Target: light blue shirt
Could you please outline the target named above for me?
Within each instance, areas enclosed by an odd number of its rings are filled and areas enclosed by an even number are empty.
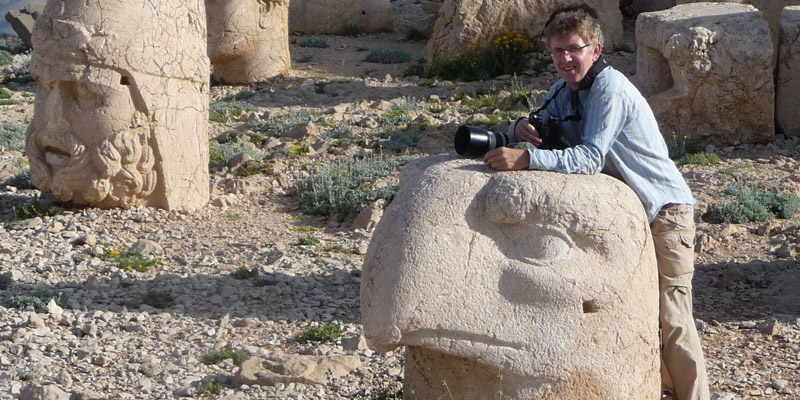
[[[695,204],[694,199],[688,186],[674,163],[668,156],[668,149],[658,127],[657,122],[647,101],[625,76],[610,66],[597,75],[590,90],[578,90],[579,101],[573,106],[573,90],[561,80],[552,86],[547,97],[556,96],[541,114],[546,121],[550,114],[561,118],[565,138],[574,146],[563,150],[550,150],[530,149],[530,169],[555,171],[564,173],[595,174],[603,172],[622,180],[634,191],[641,201],[651,222],[665,204]],[[515,142],[516,121],[510,128],[509,133]],[[563,121],[567,116],[582,116],[579,121]]]

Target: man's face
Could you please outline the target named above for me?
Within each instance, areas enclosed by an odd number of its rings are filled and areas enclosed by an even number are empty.
[[[602,49],[602,45],[598,43],[586,43],[576,32],[568,35],[555,35],[550,38],[549,43],[549,48],[553,56],[553,61],[559,75],[572,89],[577,90],[580,88],[580,82],[586,75],[593,64],[600,56]]]

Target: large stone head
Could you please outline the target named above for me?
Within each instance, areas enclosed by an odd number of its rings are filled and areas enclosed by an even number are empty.
[[[606,176],[584,176],[532,171],[497,172],[473,160],[430,157],[407,164],[402,173],[400,190],[377,226],[365,260],[362,278],[362,316],[367,343],[375,350],[384,351],[407,345],[405,392],[425,398],[448,397],[441,383],[444,379],[456,398],[493,398],[501,383],[505,396],[530,399],[656,398],[660,388],[658,337],[657,268],[646,216],[639,200],[625,184]]]
[[[206,0],[208,28],[208,54],[214,69],[214,77],[226,83],[245,83],[261,81],[287,71],[290,67],[290,59],[288,37],[288,20],[289,0]]]
[[[34,29],[33,38],[32,74],[39,84],[32,123],[27,133],[27,150],[34,182],[38,187],[63,201],[102,207],[149,205],[171,209],[197,207],[208,200],[208,169],[207,126],[209,61],[205,53],[205,18],[203,4],[200,0],[144,2],[129,0],[66,0],[48,2]]]

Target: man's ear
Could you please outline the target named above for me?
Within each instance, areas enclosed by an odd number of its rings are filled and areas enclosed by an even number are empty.
[[[596,43],[593,50],[593,61],[597,61],[602,53],[602,43]]]

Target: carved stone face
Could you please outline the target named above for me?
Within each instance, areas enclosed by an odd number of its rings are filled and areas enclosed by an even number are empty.
[[[527,390],[521,398],[541,398],[579,377],[594,386],[613,391],[616,379],[629,379],[628,385],[643,385],[642,370],[649,370],[647,377],[658,383],[657,322],[658,308],[655,259],[644,213],[638,198],[622,183],[606,176],[577,176],[531,171],[496,173],[473,161],[429,158],[404,167],[400,190],[376,228],[365,262],[362,278],[362,315],[366,339],[375,350],[386,351],[402,345],[430,350],[451,357],[474,361],[496,374],[500,369]],[[640,371],[638,376],[629,369],[633,363]],[[563,392],[554,398],[572,399]],[[480,379],[470,374],[465,379]]]
[[[215,77],[229,83],[240,83],[253,82],[269,78],[287,70],[290,66],[288,44],[288,1],[282,0],[206,0],[208,27],[208,54],[215,69]]]
[[[208,200],[207,87],[209,64],[206,54],[204,6],[200,0],[168,0],[146,3],[130,0],[66,0],[47,4],[34,29],[33,42],[37,50],[32,56],[31,72],[39,84],[34,110],[34,117],[28,129],[26,144],[34,185],[64,201],[101,207],[145,205],[173,209],[187,209],[203,205]]]
[[[152,191],[155,180],[152,149],[147,143],[149,132],[145,116],[135,107],[130,88],[132,76],[124,76],[115,71],[94,66],[77,66],[82,73],[69,73],[49,74],[36,68],[34,63],[33,74],[39,83],[35,107],[36,118],[32,121],[28,135],[28,150],[33,163],[37,163],[40,179],[53,195],[63,201],[102,206],[122,205],[135,196],[145,196]]]

